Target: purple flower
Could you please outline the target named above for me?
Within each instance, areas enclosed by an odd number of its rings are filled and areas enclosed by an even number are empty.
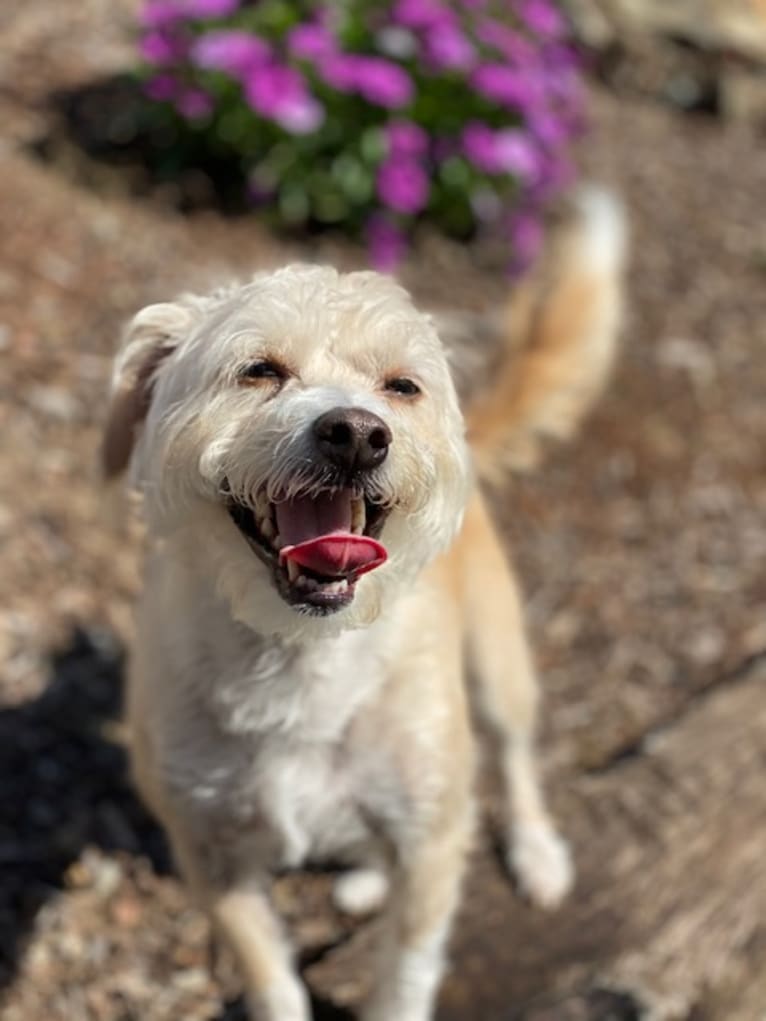
[[[580,105],[582,98],[577,77],[574,73],[568,70],[549,70],[543,73],[543,78],[546,90],[552,100],[572,107]]]
[[[435,25],[425,36],[425,45],[427,57],[437,70],[466,70],[474,65],[476,58],[476,54],[473,46],[460,29],[449,24]]]
[[[519,13],[526,24],[534,33],[544,38],[560,38],[566,32],[566,24],[559,11],[547,0],[526,0],[520,7]]]
[[[518,129],[506,129],[499,131],[494,131],[482,122],[474,121],[465,126],[462,136],[463,150],[471,162],[479,169],[489,173],[510,173],[526,183],[533,183],[539,178],[541,171],[540,155],[532,137]]]
[[[471,83],[482,95],[491,100],[516,109],[528,109],[540,101],[541,91],[538,78],[528,73],[522,73],[499,63],[485,64],[472,73]]]
[[[240,4],[240,0],[181,0],[181,5],[186,16],[199,19],[225,17],[235,12]]]
[[[224,17],[229,15],[238,9],[241,0],[147,0],[140,14],[140,22],[143,26],[151,28],[164,27],[190,18],[201,19]]]
[[[499,170],[495,135],[491,128],[481,122],[473,121],[467,124],[463,130],[461,140],[463,149],[469,160],[478,168],[492,174]]]
[[[329,84],[340,91],[356,92],[372,103],[389,108],[398,108],[407,104],[413,93],[413,84],[406,72],[397,65],[381,58],[362,56],[354,54],[339,54],[330,56],[321,62],[320,69],[323,76]]]
[[[423,168],[412,159],[388,159],[381,164],[377,178],[377,188],[378,194],[385,205],[397,212],[412,215],[422,210],[427,203],[429,192],[429,180]]]
[[[290,53],[297,58],[315,61],[329,56],[336,52],[335,40],[326,27],[320,24],[309,24],[296,25],[288,35],[287,43]]]
[[[394,22],[407,28],[424,29],[430,29],[437,25],[455,25],[457,20],[453,11],[447,6],[437,0],[397,0],[392,11],[392,18]]]
[[[387,216],[380,214],[376,214],[371,217],[367,224],[366,235],[372,264],[379,272],[390,272],[401,262],[406,252],[406,240],[400,229]]]
[[[343,53],[337,53],[330,55],[321,61],[319,71],[326,82],[334,88],[343,92],[352,92],[356,90],[357,76],[357,57]]]
[[[324,109],[308,92],[303,78],[296,69],[272,63],[253,69],[248,75],[244,84],[246,100],[254,111],[276,122],[293,134],[308,134],[315,130],[324,120]]]
[[[196,120],[208,117],[212,112],[214,105],[212,97],[202,90],[192,88],[184,91],[176,100],[175,104],[178,112],[188,120]]]
[[[147,0],[139,15],[139,23],[145,28],[165,28],[171,26],[184,19],[185,13],[178,0]]]
[[[581,68],[582,58],[575,48],[565,42],[553,42],[544,46],[542,50],[542,60],[546,66],[562,74],[573,74]]]
[[[147,81],[144,86],[144,91],[147,96],[156,101],[168,101],[174,98],[178,94],[179,88],[179,84],[173,76],[168,74],[158,74]]]
[[[540,155],[534,141],[530,135],[519,129],[506,129],[496,133],[496,144],[498,161],[503,170],[512,174],[528,183],[532,183],[539,177],[541,170]]]
[[[558,148],[571,138],[572,129],[563,117],[559,116],[544,108],[537,108],[530,111],[528,125],[531,132],[545,145],[554,148]]]
[[[555,0],[391,0],[380,8],[358,1],[361,36],[345,34],[347,7],[324,0],[301,6],[305,13],[291,19],[286,32],[276,24],[257,35],[247,12],[262,9],[256,0],[140,0],[146,96],[172,105],[192,123],[217,115],[220,97],[200,89],[199,82],[213,81],[204,71],[227,73],[241,86],[240,105],[247,103],[262,124],[266,120],[294,135],[311,134],[321,125],[327,113],[312,87],[334,93],[327,101],[330,112],[365,103],[369,116],[347,126],[349,139],[320,136],[336,149],[327,154],[333,160],[368,130],[372,141],[362,146],[366,160],[378,153],[374,196],[359,188],[371,261],[379,269],[393,269],[405,255],[411,219],[431,212],[448,189],[460,189],[461,210],[469,202],[474,222],[486,230],[502,231],[513,249],[517,271],[529,265],[542,245],[541,209],[573,176],[567,148],[581,123],[584,98],[577,57],[569,39],[567,21]],[[449,110],[440,135],[430,133],[419,124],[440,94],[439,76],[473,93],[476,114]],[[259,165],[243,152],[249,168],[248,195],[253,204],[273,203],[282,176],[268,144],[259,148]],[[432,180],[431,169],[445,164],[444,175]],[[243,18],[222,21],[238,11]]]
[[[482,18],[476,29],[477,38],[495,50],[513,64],[520,67],[528,67],[537,63],[537,52],[532,42],[502,23],[492,18]]]
[[[369,101],[388,108],[397,108],[406,105],[412,97],[413,87],[411,79],[402,68],[381,58],[367,57],[359,57],[357,67],[357,88],[361,95]]]
[[[271,52],[267,43],[257,36],[242,30],[213,31],[199,37],[192,47],[191,56],[194,63],[201,68],[220,70],[236,77],[244,76],[250,69],[265,62],[269,57]]]
[[[160,65],[173,63],[183,57],[186,51],[186,45],[182,40],[166,31],[157,30],[148,32],[140,41],[139,50],[143,58],[150,63]]]
[[[409,157],[422,155],[426,151],[428,144],[428,134],[414,122],[401,120],[390,122],[386,127],[385,132],[389,155]]]

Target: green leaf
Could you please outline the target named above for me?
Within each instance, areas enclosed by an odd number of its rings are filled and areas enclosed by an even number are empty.
[[[306,222],[308,218],[310,209],[308,197],[305,190],[297,185],[286,185],[281,188],[278,197],[278,207],[283,220],[289,225],[298,225]]]

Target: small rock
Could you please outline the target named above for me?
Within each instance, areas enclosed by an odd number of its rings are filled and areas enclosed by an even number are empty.
[[[557,645],[570,646],[581,630],[583,621],[580,614],[573,610],[565,609],[558,612],[550,621],[547,631],[548,638]]]
[[[691,636],[685,647],[685,651],[691,660],[698,666],[709,666],[721,660],[726,648],[726,637],[721,631],[714,629],[708,629]]]
[[[27,403],[36,411],[46,417],[65,422],[73,422],[79,417],[81,409],[80,403],[72,394],[61,388],[49,386],[38,385],[30,388],[27,394]]]
[[[85,950],[85,944],[80,934],[73,931],[68,931],[61,934],[57,941],[57,949],[60,955],[64,960],[72,962],[76,961],[82,958]]]
[[[658,360],[664,368],[686,371],[695,385],[708,386],[715,380],[716,368],[714,358],[708,347],[701,341],[685,337],[672,337],[662,341],[658,348]]]
[[[93,879],[93,884],[95,892],[103,899],[107,899],[116,891],[122,880],[123,872],[121,867],[118,862],[108,859],[99,859],[97,867]]]
[[[64,881],[66,886],[73,889],[82,888],[86,888],[91,885],[92,877],[91,872],[87,865],[82,861],[76,861],[67,869],[64,875]]]
[[[205,989],[209,982],[208,974],[203,968],[189,968],[176,972],[173,977],[174,984],[179,988],[187,992],[199,992]]]
[[[124,895],[114,900],[110,909],[110,914],[113,921],[122,928],[135,929],[141,922],[143,915],[143,908],[140,902],[134,897],[130,895]]]

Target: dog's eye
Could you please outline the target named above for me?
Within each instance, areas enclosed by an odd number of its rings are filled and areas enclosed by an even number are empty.
[[[402,396],[413,397],[421,393],[420,387],[413,381],[405,377],[397,377],[386,381],[385,386],[386,391]]]
[[[282,366],[275,362],[268,360],[260,360],[250,364],[241,370],[238,375],[240,379],[245,381],[267,379],[281,382],[285,380],[287,376],[287,372]]]

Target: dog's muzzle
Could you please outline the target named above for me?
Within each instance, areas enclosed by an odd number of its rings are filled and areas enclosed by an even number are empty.
[[[335,408],[318,417],[311,428],[318,478],[333,480],[270,500],[264,487],[247,504],[231,497],[226,481],[221,486],[231,518],[259,558],[271,567],[277,590],[287,602],[301,612],[322,616],[343,608],[353,601],[357,579],[385,563],[387,551],[379,539],[390,508],[375,498],[374,473],[386,458],[393,438],[387,425],[376,415],[362,408]]]

